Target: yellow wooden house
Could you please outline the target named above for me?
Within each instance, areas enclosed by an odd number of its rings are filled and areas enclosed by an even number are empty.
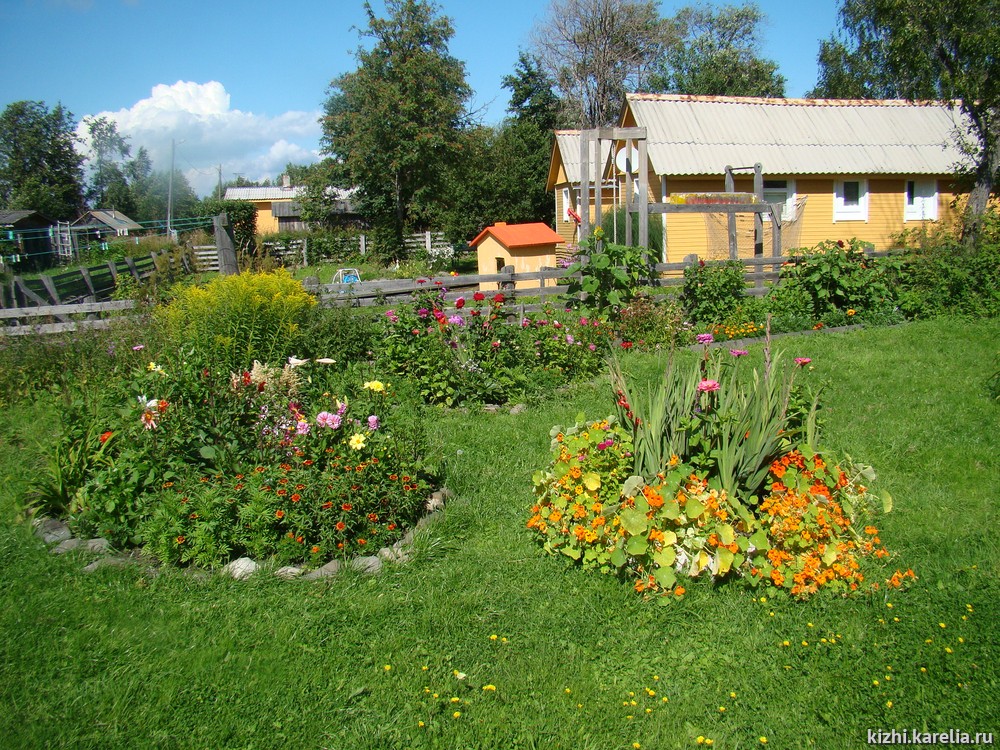
[[[822,100],[628,94],[619,126],[645,128],[650,203],[684,202],[686,196],[725,191],[726,166],[735,168],[735,191],[754,193],[753,164],[761,164],[763,201],[781,206],[781,248],[784,252],[830,240],[862,239],[881,251],[895,246],[898,233],[934,222],[955,220],[956,173],[968,158],[955,146],[954,134],[962,125],[959,109],[943,103],[872,100]],[[704,258],[724,258],[730,255],[726,214],[710,213],[652,213],[649,220],[664,223],[664,248],[655,248],[666,262],[677,262],[692,253]],[[739,214],[739,256],[754,255],[753,214]],[[771,254],[770,217],[765,222],[764,254]]]
[[[555,207],[555,230],[560,236],[560,255],[573,254],[565,248],[574,248],[580,241],[579,233],[581,204],[580,195],[581,169],[581,130],[556,130],[554,139],[546,190],[554,193]],[[602,180],[602,212],[611,211],[621,201],[618,192],[620,185],[610,174]],[[601,166],[597,173],[591,172],[589,178],[591,183],[595,182],[609,162],[612,145],[608,140],[602,143],[600,158]],[[590,208],[590,220],[594,219],[596,211],[592,201]]]

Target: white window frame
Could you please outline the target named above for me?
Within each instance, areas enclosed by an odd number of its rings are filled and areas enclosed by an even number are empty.
[[[795,179],[786,179],[780,180],[764,180],[764,188],[763,186],[764,199],[766,203],[783,203],[782,207],[781,222],[784,223],[795,219],[796,200],[797,196],[795,186]],[[773,193],[783,193],[785,197],[783,201],[768,201],[768,192]],[[768,182],[775,183],[784,183],[784,188],[780,188],[775,186],[767,187]],[[764,221],[770,221],[770,214],[763,214]]]
[[[936,221],[938,217],[938,194],[937,181],[933,179],[914,179],[905,180],[904,187],[904,221]]]
[[[569,215],[569,209],[571,208],[579,214],[578,206],[571,203],[572,198],[576,192],[572,188],[566,187],[562,189],[562,222],[573,223],[574,219]]]
[[[868,180],[863,178],[845,178],[834,182],[834,198],[833,221],[868,221],[868,210],[869,206],[868,195]],[[858,183],[858,200],[856,204],[846,204],[845,185],[849,183]]]

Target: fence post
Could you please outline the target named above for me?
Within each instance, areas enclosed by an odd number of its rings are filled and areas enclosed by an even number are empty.
[[[213,218],[214,233],[218,256],[220,273],[224,275],[235,275],[239,273],[235,250],[235,242],[227,214],[224,212]]]
[[[514,269],[514,265],[506,265],[501,270],[501,274],[509,274],[512,278],[508,281],[500,281],[498,285],[501,290],[508,291],[513,291],[515,288],[515,284],[513,280]]]
[[[359,253],[361,256],[365,256],[367,247],[366,235],[362,233],[360,236],[359,247]]]

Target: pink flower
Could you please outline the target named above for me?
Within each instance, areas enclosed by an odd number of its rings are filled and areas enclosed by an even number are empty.
[[[368,430],[375,431],[379,429],[380,423],[378,416],[374,415],[370,415],[367,420]]]
[[[735,349],[730,349],[730,354],[734,357],[738,358],[743,356],[747,356],[749,352],[747,350]]]
[[[501,345],[500,341],[493,341],[491,345],[494,349],[499,348]]]
[[[132,347],[133,352],[134,351],[142,351],[145,347],[144,345],[140,344]]]
[[[316,420],[317,427],[318,426],[331,429],[335,429],[339,426],[340,418],[336,415],[326,411],[322,411],[317,415]]]
[[[588,346],[588,349],[593,352],[594,351],[596,350],[596,345],[592,343],[591,342]]]
[[[394,323],[398,322],[398,317],[393,310],[389,310],[385,312],[385,316],[390,322]]]
[[[714,340],[714,336],[710,333],[703,333],[696,336],[697,343],[704,344],[711,344]]]
[[[795,364],[800,367],[802,367],[810,363],[811,363],[811,358],[804,357],[800,357],[794,359]]]
[[[718,381],[708,379],[704,379],[698,384],[697,388],[698,392],[704,393],[718,391],[720,388]]]

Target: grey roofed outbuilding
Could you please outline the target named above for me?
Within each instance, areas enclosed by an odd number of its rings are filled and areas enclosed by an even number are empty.
[[[750,166],[759,161],[769,175],[934,175],[955,174],[959,165],[968,164],[968,157],[956,146],[956,130],[964,131],[959,107],[939,102],[910,102],[894,100],[825,100],[690,96],[635,93],[627,95],[623,124],[647,128],[648,159],[656,175],[722,175],[726,166]]]
[[[103,225],[113,230],[118,234],[127,234],[131,231],[142,231],[143,227],[119,211],[102,209],[95,209],[87,212],[74,222],[74,226],[90,226]]]
[[[304,192],[304,187],[298,187],[266,186],[268,187],[230,187],[226,189],[225,200],[268,201],[278,201],[294,199],[300,197]]]

